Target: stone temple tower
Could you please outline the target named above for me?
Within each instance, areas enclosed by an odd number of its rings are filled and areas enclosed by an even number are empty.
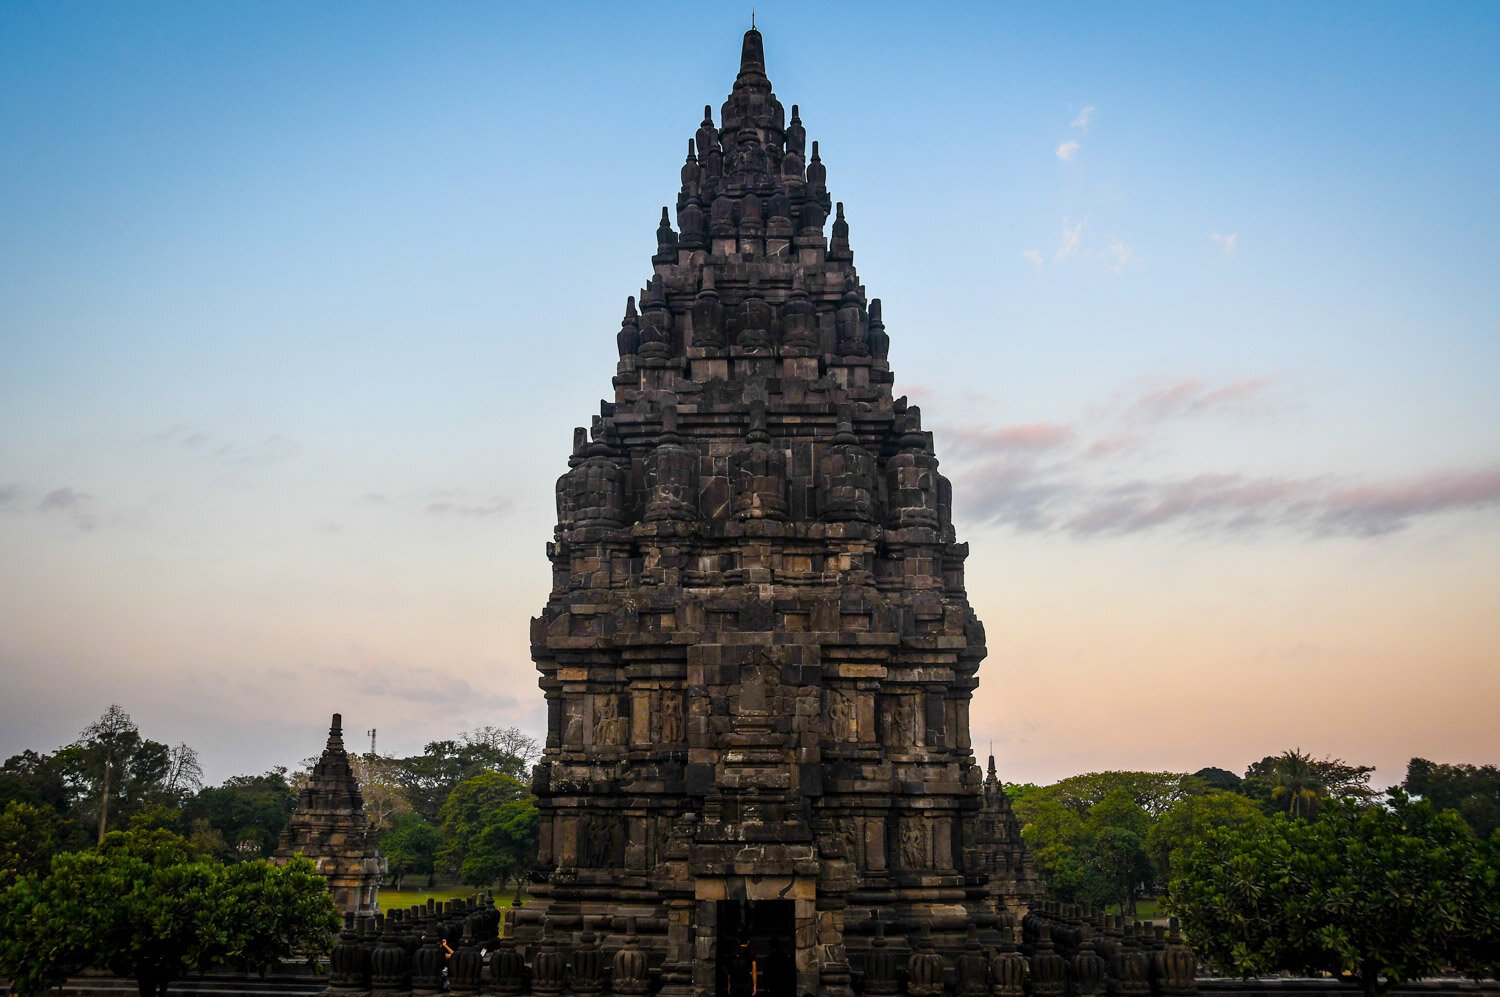
[[[329,887],[339,911],[369,916],[378,912],[378,885],[388,865],[376,848],[373,832],[368,826],[363,799],[343,742],[341,714],[333,713],[326,746],[310,773],[286,828],[282,833],[272,860],[281,864],[300,854],[313,861],[318,872],[328,880]]]
[[[626,303],[613,394],[588,432],[576,430],[568,471],[558,481],[552,593],[531,634],[549,712],[547,745],[534,780],[542,816],[537,902],[513,915],[513,939],[531,964],[535,992],[547,992],[564,949],[644,952],[649,972],[615,991],[702,995],[750,992],[735,981],[753,958],[760,994],[879,992],[880,967],[926,946],[949,959],[977,936],[991,945],[1037,892],[1003,790],[975,763],[968,714],[986,639],[963,588],[966,547],[954,538],[950,492],[917,407],[894,395],[880,299],[869,298],[855,271],[844,205],[831,202],[818,143],[810,143],[796,104],[788,116],[766,77],[761,33],[745,33],[738,76],[715,126],[711,107],[689,142],[674,213],[663,208],[648,286]]]

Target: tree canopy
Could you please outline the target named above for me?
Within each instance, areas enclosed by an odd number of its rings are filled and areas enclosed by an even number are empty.
[[[50,808],[13,799],[0,812],[0,887],[16,876],[38,873],[46,869],[53,854],[57,852],[67,825],[58,814]]]
[[[1316,817],[1328,799],[1368,799],[1373,795],[1369,785],[1374,766],[1352,765],[1339,758],[1317,758],[1297,747],[1273,756],[1268,756],[1248,766],[1242,790],[1249,797],[1260,800],[1268,812],[1282,812],[1291,817]]]
[[[525,785],[509,775],[491,770],[462,781],[450,794],[442,809],[442,845],[437,861],[458,874],[462,881],[471,885],[502,884],[510,877],[520,877],[536,856],[539,821],[534,798]]]
[[[1334,974],[1375,997],[1399,983],[1433,975],[1448,965],[1473,974],[1494,969],[1500,928],[1500,870],[1493,847],[1477,838],[1457,815],[1395,793],[1389,806],[1339,799],[1327,804],[1319,821],[1274,819],[1263,825],[1210,830],[1179,862],[1168,900],[1199,952],[1224,970],[1250,976],[1281,970],[1319,970]]]
[[[441,822],[440,812],[449,795],[459,783],[485,772],[500,772],[520,782],[525,780],[529,766],[538,753],[536,741],[514,728],[481,727],[453,739],[428,742],[420,755],[391,760],[394,778],[404,790],[411,809],[433,825]]]
[[[1208,786],[1191,776],[1179,773],[1130,771],[1105,771],[1072,776],[1051,785],[1022,791],[1012,797],[1017,816],[1025,822],[1027,807],[1043,799],[1053,800],[1073,811],[1081,817],[1110,794],[1122,791],[1153,820],[1180,799],[1206,791]]]
[[[1455,810],[1481,837],[1488,838],[1500,828],[1500,769],[1493,765],[1447,764],[1437,763],[1415,756],[1409,761],[1406,777],[1402,785],[1405,792],[1429,801],[1438,808]]]
[[[1153,883],[1154,873],[1144,844],[1153,819],[1137,799],[1158,800],[1162,784],[1157,773],[1098,773],[1027,791],[1012,803],[1022,823],[1022,835],[1051,894],[1059,900],[1120,904],[1125,911],[1133,910],[1136,899]]]
[[[1170,880],[1187,852],[1212,829],[1235,829],[1260,834],[1268,819],[1256,803],[1235,792],[1216,791],[1178,801],[1152,825],[1146,836],[1146,844],[1160,882],[1164,884]]]
[[[85,966],[97,966],[136,979],[141,997],[159,997],[171,981],[212,962],[233,961],[248,969],[261,969],[300,950],[317,956],[329,951],[338,920],[323,878],[303,859],[281,867],[255,861],[227,867],[194,851],[186,839],[163,830],[111,832],[97,849],[57,854],[45,874],[21,874],[0,893],[0,974],[9,976],[16,991],[27,995],[55,985]]]
[[[285,769],[277,768],[261,775],[232,777],[219,786],[202,788],[183,808],[182,821],[195,836],[202,835],[205,846],[221,859],[263,858],[272,853],[295,805],[295,798],[286,780]]]
[[[378,838],[378,846],[387,863],[398,890],[404,876],[411,874],[427,876],[430,882],[436,871],[437,854],[443,840],[440,831],[415,813],[407,813],[395,818],[391,828]]]

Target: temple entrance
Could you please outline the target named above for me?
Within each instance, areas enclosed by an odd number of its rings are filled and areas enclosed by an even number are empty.
[[[718,939],[716,957],[716,996],[724,997],[796,997],[794,903],[790,900],[726,900],[717,903]]]

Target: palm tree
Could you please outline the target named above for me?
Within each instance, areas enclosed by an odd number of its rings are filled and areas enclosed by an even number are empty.
[[[1288,815],[1293,818],[1315,815],[1327,788],[1320,767],[1310,754],[1301,753],[1300,748],[1293,748],[1277,757],[1274,762],[1274,785],[1271,792],[1272,799],[1288,798]]]

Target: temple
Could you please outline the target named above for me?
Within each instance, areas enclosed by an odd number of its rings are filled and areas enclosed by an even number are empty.
[[[334,713],[326,745],[299,794],[295,807],[271,861],[283,863],[300,854],[310,860],[326,879],[338,910],[360,916],[378,913],[378,886],[388,866],[377,850],[373,833],[368,827],[363,798],[342,739],[341,714]]]
[[[561,990],[580,953],[613,951],[612,992],[727,995],[760,994],[895,993],[939,992],[966,952],[1015,951],[1022,916],[1040,891],[991,759],[987,778],[973,756],[969,712],[986,638],[963,587],[967,546],[955,539],[950,492],[918,407],[895,395],[880,299],[869,297],[856,272],[844,204],[831,201],[825,165],[794,104],[788,118],[767,77],[761,33],[745,33],[737,78],[715,125],[711,106],[689,141],[674,211],[663,207],[649,281],[625,306],[612,394],[588,430],[576,429],[568,471],[558,481],[552,593],[531,634],[548,708],[548,736],[534,784],[542,817],[536,902],[512,914],[506,949],[537,994]]]

